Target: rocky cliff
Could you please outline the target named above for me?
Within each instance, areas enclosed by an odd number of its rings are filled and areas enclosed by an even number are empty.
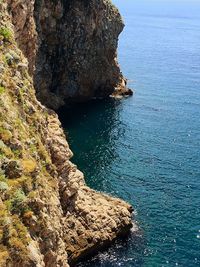
[[[56,113],[42,105],[36,100],[32,77],[36,80],[37,88],[42,90],[40,96],[48,98],[44,102],[52,106],[57,107],[68,98],[62,86],[70,87],[70,83],[74,84],[73,90],[85,91],[77,87],[84,88],[85,84],[81,84],[80,72],[74,81],[68,69],[78,68],[75,63],[64,64],[69,61],[70,53],[66,51],[72,45],[71,41],[67,42],[68,34],[72,34],[74,38],[78,38],[77,23],[85,19],[92,28],[90,13],[86,16],[83,12],[89,9],[90,1],[74,1],[73,10],[71,1],[41,1],[36,3],[32,0],[11,1],[1,0],[0,5],[0,266],[19,267],[29,266],[48,267],[73,265],[76,261],[88,254],[108,244],[119,235],[127,233],[133,225],[131,218],[132,207],[121,200],[97,192],[89,188],[85,184],[83,175],[70,160],[72,153],[69,148]],[[108,2],[99,1],[103,6],[100,14],[116,12],[117,20],[121,20],[117,12]],[[59,37],[57,31],[63,27],[67,28],[67,22],[74,26],[70,33],[66,30],[66,39],[64,42],[64,32]],[[73,14],[78,9],[80,13],[80,18],[70,20],[67,14]],[[78,52],[78,46],[71,52],[75,59]],[[48,35],[49,29],[54,29],[55,35]],[[96,20],[103,24],[98,14],[96,14]],[[95,53],[102,49],[101,41]],[[76,40],[76,44],[81,44],[85,40]],[[112,60],[115,53],[111,51],[112,56],[109,61],[113,64]],[[96,31],[93,36],[99,36],[98,29]],[[49,10],[54,8],[54,13],[49,14]],[[81,67],[82,71],[84,61],[80,61]],[[53,105],[54,97],[59,99]],[[97,69],[94,65],[93,75]],[[60,100],[62,93],[66,96]],[[116,46],[116,38],[112,41]],[[111,21],[109,27],[114,27]],[[98,79],[99,84],[104,80]],[[81,32],[86,30],[80,27]],[[100,70],[98,78],[102,75]],[[58,89],[54,87],[57,83]],[[115,30],[120,31],[121,27]],[[51,64],[55,61],[55,66]]]
[[[117,47],[118,37],[124,26],[120,15],[118,11],[109,0],[57,0],[53,1],[47,0],[36,0],[26,1],[8,0],[11,11],[13,24],[15,25],[16,39],[21,49],[29,61],[29,72],[34,78],[34,83],[39,100],[44,104],[54,109],[71,102],[84,101],[93,98],[107,97],[113,93],[127,94],[131,92],[126,87],[126,82],[121,73],[117,61]]]

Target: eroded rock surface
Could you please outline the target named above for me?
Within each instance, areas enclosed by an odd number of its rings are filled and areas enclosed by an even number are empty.
[[[116,7],[108,0],[58,0],[56,1],[44,0],[19,1],[15,0],[9,0],[13,21],[15,28],[17,41],[20,47],[29,60],[29,72],[33,74],[35,86],[39,100],[46,105],[54,109],[71,102],[84,101],[94,98],[106,97],[112,94],[128,95],[128,91],[126,87],[126,82],[120,70],[117,60],[117,51],[118,37],[124,26],[122,19]]]
[[[11,21],[11,17],[20,8],[26,13],[28,9],[32,14],[33,10],[29,5],[33,1],[2,1],[0,5],[0,139],[0,266],[5,267],[66,267],[88,254],[112,242],[117,236],[128,232],[130,228],[134,225],[131,219],[131,209],[130,205],[121,200],[96,192],[86,186],[83,175],[70,160],[72,155],[57,116],[54,112],[40,104],[36,98],[32,79],[28,73],[28,62],[19,48],[15,41],[14,30],[17,37],[17,42],[31,63],[29,71],[34,67],[33,61],[36,45],[33,45],[33,56],[29,57],[30,51],[27,46],[30,39],[19,42],[20,29],[24,28],[24,34],[29,35],[29,26],[34,30],[34,24],[31,16],[19,22],[15,16],[14,27]],[[31,40],[35,40],[36,35],[34,32]],[[26,54],[23,47],[27,47]],[[12,3],[12,13],[10,8]]]

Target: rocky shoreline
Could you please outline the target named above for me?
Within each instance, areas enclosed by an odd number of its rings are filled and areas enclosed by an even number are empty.
[[[3,0],[0,4],[0,170],[0,266],[26,267],[30,266],[43,267],[68,267],[92,252],[96,252],[101,248],[110,244],[120,235],[127,234],[132,227],[136,232],[137,228],[132,218],[132,207],[124,201],[95,191],[86,186],[83,174],[70,160],[73,155],[69,147],[60,122],[56,113],[42,104],[55,109],[65,104],[70,100],[79,101],[83,96],[85,100],[102,94],[104,98],[120,88],[125,88],[125,82],[116,60],[117,37],[122,28],[122,24],[113,23],[113,19],[121,22],[121,18],[116,8],[111,5],[110,1],[53,1]],[[77,35],[83,37],[93,29],[92,36],[96,39],[95,47],[99,45],[98,49],[93,56],[96,60],[102,57],[109,62],[102,71],[109,70],[109,78],[102,74],[91,71],[93,80],[86,78],[82,79],[83,66],[69,65],[69,50],[74,56],[73,60],[77,61],[76,53],[80,40],[76,40],[74,30],[86,28],[90,29],[82,34],[78,30]],[[115,35],[109,38],[101,34],[110,20],[110,33],[115,30]],[[69,14],[81,20],[72,22],[67,29],[70,35],[66,34],[63,27],[67,27],[69,20]],[[87,67],[86,72],[94,68],[87,53],[84,63]],[[76,72],[76,79],[71,79],[69,68]],[[61,56],[58,52],[60,45],[67,48]],[[96,91],[90,91],[95,82],[95,75],[97,75]],[[99,33],[93,24],[93,20],[97,21],[100,28]],[[72,39],[69,44],[63,38],[71,35]],[[42,102],[37,101],[34,86],[36,87],[37,95]],[[82,45],[83,49],[88,41],[88,36]],[[93,15],[100,9],[100,17]],[[73,42],[74,51],[69,49]],[[60,30],[65,32],[59,37]],[[100,70],[101,62],[96,67]],[[83,83],[85,79],[91,83]],[[52,89],[58,86],[58,91]],[[92,52],[93,44],[89,48]],[[126,95],[126,89],[124,89],[123,94]],[[106,88],[104,93],[101,88]]]

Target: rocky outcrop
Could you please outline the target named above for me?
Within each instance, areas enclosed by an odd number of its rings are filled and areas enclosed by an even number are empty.
[[[27,267],[33,266],[42,267],[67,267],[86,255],[112,242],[117,236],[127,233],[131,227],[136,228],[131,218],[132,209],[130,205],[121,200],[96,192],[86,186],[83,175],[70,160],[72,155],[57,116],[54,112],[40,104],[36,98],[32,80],[28,72],[28,62],[18,47],[18,44],[30,60],[29,69],[30,73],[34,68],[34,55],[38,44],[29,47],[29,42],[37,37],[37,33],[30,34],[28,29],[34,29],[34,24],[31,15],[28,20],[17,21],[15,13],[20,7],[26,13],[29,9],[30,15],[33,11],[30,5],[32,1],[24,1],[13,2],[1,1],[0,8],[0,266]],[[23,34],[27,34],[30,38],[22,40],[20,36],[20,28],[24,28]],[[15,41],[14,30],[17,37],[17,44]],[[11,14],[14,22],[14,28],[11,21]],[[33,54],[29,56],[32,48]]]
[[[118,11],[109,0],[59,0],[55,1],[43,0],[20,1],[14,0],[9,0],[10,9],[15,27],[17,42],[27,58],[29,59],[29,72],[33,74],[35,86],[39,100],[46,105],[54,109],[71,102],[84,101],[93,98],[99,98],[106,97],[114,93],[114,95],[129,95],[131,91],[126,89],[126,80],[124,79],[117,62],[117,49],[118,37],[124,26],[122,19]]]
[[[36,30],[35,22],[34,17],[34,8],[35,0],[19,0],[21,1],[15,0],[7,0],[9,10],[12,20],[13,26],[14,24],[15,37],[20,49],[21,49],[28,60],[29,72],[32,76],[35,70],[35,60],[38,49],[38,36]]]

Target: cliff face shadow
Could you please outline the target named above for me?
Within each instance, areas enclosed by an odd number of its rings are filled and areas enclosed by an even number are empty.
[[[52,1],[46,0],[36,0],[34,4],[34,18],[36,26],[37,46],[34,59],[35,66],[34,77],[34,82],[38,99],[44,104],[50,108],[56,110],[63,105],[73,102],[86,101],[95,97],[107,97],[114,92],[115,88],[125,89],[125,81],[116,60],[116,53],[118,42],[118,36],[122,31],[124,26],[121,17],[116,8],[114,8],[110,1],[88,0],[81,1],[65,0]]]
[[[93,119],[93,114],[96,116],[99,112],[99,115],[96,121],[97,122],[102,121],[100,122],[104,122],[105,126],[106,127],[113,123],[116,119],[116,115],[117,109],[120,105],[120,102],[112,99],[104,99],[100,100],[99,99],[95,100],[91,100],[86,102],[79,103],[75,103],[61,108],[57,111],[58,116],[62,123],[62,125],[65,129],[69,127],[69,129],[75,125],[85,122],[94,123],[96,124]],[[91,127],[93,126],[95,125],[91,125]],[[107,120],[109,119],[110,121]]]
[[[118,156],[116,149],[117,141],[120,135],[123,134],[122,127],[119,116],[119,112],[121,107],[121,102],[115,101],[112,99],[107,99],[105,100],[95,100],[85,103],[81,103],[74,105],[69,108],[61,108],[58,112],[59,118],[66,133],[67,139],[74,154],[72,161],[77,164],[80,170],[84,172],[87,184],[92,187],[100,191],[104,190],[104,178],[105,171],[109,166]]]

